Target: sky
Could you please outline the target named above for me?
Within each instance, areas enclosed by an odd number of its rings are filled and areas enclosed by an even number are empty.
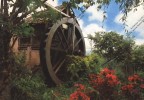
[[[108,32],[110,31],[114,31],[122,35],[126,35],[126,34],[125,30],[126,29],[130,32],[132,32],[132,34],[134,37],[135,43],[138,45],[140,45],[144,43],[144,10],[144,6],[138,6],[137,9],[133,9],[132,11],[128,13],[126,20],[126,25],[128,26],[125,26],[123,24],[122,18],[123,14],[119,9],[118,5],[114,2],[111,2],[109,6],[106,9],[105,7],[106,14],[105,14],[107,18],[103,21],[104,10],[97,10],[97,5],[92,6],[88,8],[85,12],[82,17],[78,18],[78,21],[82,30],[84,37],[87,37],[87,34],[92,34],[93,36],[95,32],[104,31]],[[56,6],[60,5],[64,0],[48,0],[51,5]],[[91,50],[90,40],[86,39],[85,40],[86,45],[86,49],[87,51]],[[75,11],[76,16],[79,17],[80,13],[77,11]],[[111,0],[113,1],[115,0]]]

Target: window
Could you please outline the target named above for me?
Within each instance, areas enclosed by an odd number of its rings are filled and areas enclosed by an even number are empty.
[[[40,41],[42,37],[42,34],[45,33],[45,24],[43,23],[38,23],[36,24],[32,24],[30,25],[34,28],[34,32],[33,36],[29,37],[20,37],[18,42],[18,46],[19,50],[26,50],[29,45],[32,49],[33,50],[38,50],[40,46]]]
[[[18,43],[18,49],[21,50],[26,50],[28,46],[29,48],[29,45],[32,49],[33,50],[38,50],[39,48],[40,42],[37,36],[32,36],[34,37],[20,37]]]

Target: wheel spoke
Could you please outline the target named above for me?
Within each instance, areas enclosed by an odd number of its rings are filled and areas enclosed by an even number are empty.
[[[61,43],[64,49],[65,49],[65,46],[61,37],[58,31],[57,35],[58,33],[58,38],[60,39],[60,43]]]
[[[68,30],[68,40],[69,42],[67,43],[71,44],[72,31],[72,29],[69,25]]]
[[[65,35],[64,31],[61,26],[60,27],[62,34],[63,37],[66,43],[67,47],[69,47],[68,42]]]
[[[51,61],[53,62],[57,61],[59,54],[63,54],[62,53],[66,54],[66,50],[62,49],[61,46],[61,42],[59,41],[57,45],[53,46],[52,44],[51,46],[51,48],[50,48],[52,56],[51,57]],[[53,44],[56,44],[54,43],[56,42],[52,43]]]
[[[69,36],[68,34],[69,38],[68,36],[69,41],[69,45],[68,49],[71,49],[72,51],[73,52],[75,48],[76,35],[75,34],[75,25],[74,25],[70,28],[69,29],[69,34],[68,32]]]
[[[57,73],[62,66],[65,60],[64,58],[62,61],[60,59],[54,67],[54,69],[55,75]]]
[[[75,26],[73,25],[72,38],[72,49],[74,52],[74,43],[76,38],[75,35]]]
[[[81,41],[83,39],[81,38],[80,38],[75,45],[74,48],[75,49]]]

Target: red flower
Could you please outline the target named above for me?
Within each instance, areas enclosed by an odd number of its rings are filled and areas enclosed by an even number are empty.
[[[96,81],[94,81],[98,83],[98,85],[99,85],[103,84],[104,80],[100,77],[97,77]]]
[[[115,86],[119,84],[120,82],[118,80],[116,75],[111,74],[107,74],[106,77],[108,81],[107,82],[109,85],[110,86],[114,87]]]
[[[124,91],[129,91],[129,92],[134,88],[133,84],[127,84],[129,85],[125,85],[121,87],[121,90]]]
[[[144,84],[142,84],[141,83],[140,88],[144,89]]]
[[[75,84],[74,86],[78,88],[77,90],[81,91],[79,90],[85,90],[85,86],[81,84]]]
[[[90,100],[90,99],[87,95],[82,92],[78,91],[76,91],[70,95],[70,100]]]
[[[111,74],[107,74],[106,77],[107,78],[111,80],[116,80],[117,78],[115,75]]]
[[[130,82],[136,82],[141,80],[139,76],[140,75],[134,74],[133,76],[129,76],[128,79]]]
[[[78,95],[77,91],[73,93],[70,95],[70,100],[78,100],[78,96],[77,93]]]
[[[100,95],[105,96],[107,98],[111,98],[111,97],[114,93],[117,88],[116,86],[119,84],[120,84],[120,83],[117,77],[114,72],[114,70],[109,70],[108,68],[104,68],[99,74],[90,74],[89,77],[90,83],[92,87],[100,93]]]
[[[104,68],[100,73],[102,75],[110,74],[114,74],[114,70],[109,70],[108,68]]]

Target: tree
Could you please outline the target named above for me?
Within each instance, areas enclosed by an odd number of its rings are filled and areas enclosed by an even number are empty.
[[[11,51],[10,42],[12,36],[13,36],[17,37],[23,35],[27,35],[25,36],[31,35],[30,32],[31,34],[33,30],[32,27],[30,27],[28,23],[25,22],[25,19],[29,17],[27,16],[30,16],[38,14],[37,9],[40,8],[45,8],[45,11],[49,11],[46,13],[51,13],[46,16],[51,19],[54,17],[55,18],[53,15],[57,16],[56,15],[54,12],[55,11],[49,8],[51,7],[46,6],[45,2],[48,0],[0,0],[0,55],[0,67],[5,65],[9,63],[9,59],[10,55],[9,55]],[[39,17],[44,17],[42,18],[46,17],[44,15],[42,16],[36,16]],[[53,13],[55,14],[52,14]]]
[[[94,52],[98,53],[98,54],[103,56],[104,57],[109,61],[114,59],[118,62],[120,62],[128,59],[131,58],[131,54],[133,45],[134,44],[133,40],[129,39],[125,39],[123,36],[118,34],[114,32],[98,32],[94,34],[96,35],[95,36],[89,35],[89,39],[91,39],[94,43]]]
[[[142,0],[114,0],[118,5],[121,11],[125,13],[126,14],[134,8],[138,7],[138,6],[143,4],[144,1]],[[84,4],[84,8],[85,6],[86,8],[95,4],[98,4],[99,5],[98,8],[103,8],[101,7],[108,6],[111,2],[111,0],[70,0],[70,3],[74,6],[72,7],[79,8],[79,4],[84,2],[83,6]]]
[[[138,47],[137,45],[133,51],[133,57],[132,64],[135,68],[135,70],[139,71],[137,70],[142,71],[144,71],[144,44],[139,46]]]

